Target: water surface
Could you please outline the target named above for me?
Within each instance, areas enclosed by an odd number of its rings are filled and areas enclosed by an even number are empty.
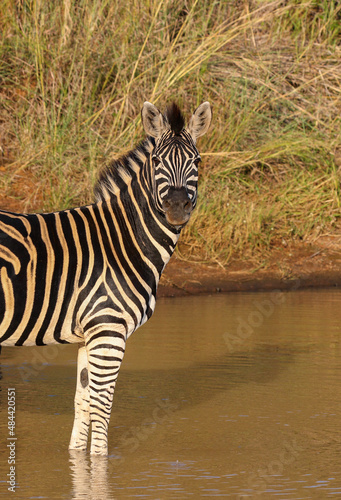
[[[159,300],[154,317],[130,338],[116,389],[110,426],[108,459],[91,459],[88,454],[76,453],[70,455],[67,449],[72,427],[77,348],[73,346],[34,348],[4,348],[1,355],[0,430],[0,497],[9,498],[89,499],[98,500],[129,498],[155,499],[180,498],[274,498],[278,499],[341,498],[341,307],[341,290],[306,291],[232,294]],[[14,493],[8,491],[9,456],[7,418],[7,388],[14,388],[16,396],[15,461],[17,486]]]

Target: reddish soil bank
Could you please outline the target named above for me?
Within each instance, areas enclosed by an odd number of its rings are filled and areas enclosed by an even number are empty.
[[[282,289],[293,290],[306,287],[326,287],[341,286],[341,234],[320,238],[313,243],[301,243],[273,250],[270,256],[258,263],[254,261],[250,262],[243,260],[232,260],[230,265],[226,269],[219,266],[195,264],[185,261],[173,256],[161,279],[157,297],[167,297],[206,293],[216,293],[236,291],[252,291],[276,289]]]

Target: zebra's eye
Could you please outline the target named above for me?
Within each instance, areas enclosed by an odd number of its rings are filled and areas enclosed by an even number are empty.
[[[200,156],[199,158],[196,158],[193,163],[197,166],[195,167],[198,167],[201,161],[201,160]]]
[[[157,167],[161,162],[161,160],[156,157],[153,157],[152,159],[154,167]]]

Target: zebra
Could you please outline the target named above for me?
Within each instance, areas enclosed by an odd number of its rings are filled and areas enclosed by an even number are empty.
[[[102,170],[94,187],[95,202],[89,205],[51,213],[33,214],[18,214],[0,210],[0,346],[13,346],[79,343],[77,366],[77,379],[74,407],[75,413],[69,450],[86,450],[90,427],[91,431],[90,454],[95,455],[108,455],[108,428],[115,386],[129,336],[150,318],[155,308],[156,292],[161,274],[174,251],[182,228],[186,225],[197,202],[198,165],[201,159],[195,143],[209,128],[212,114],[210,103],[204,102],[195,110],[186,128],[183,114],[175,103],[171,104],[163,115],[152,103],[145,102],[141,112],[142,123],[147,137],[137,147]]]

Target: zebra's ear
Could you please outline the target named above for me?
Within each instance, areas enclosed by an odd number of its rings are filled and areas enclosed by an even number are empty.
[[[159,138],[165,131],[169,127],[168,123],[160,111],[152,104],[148,102],[145,102],[141,111],[142,123],[146,134],[155,138]]]
[[[205,134],[209,127],[211,121],[212,115],[212,111],[209,102],[204,102],[197,108],[191,118],[188,126],[188,130],[192,137],[195,143],[197,138]]]

